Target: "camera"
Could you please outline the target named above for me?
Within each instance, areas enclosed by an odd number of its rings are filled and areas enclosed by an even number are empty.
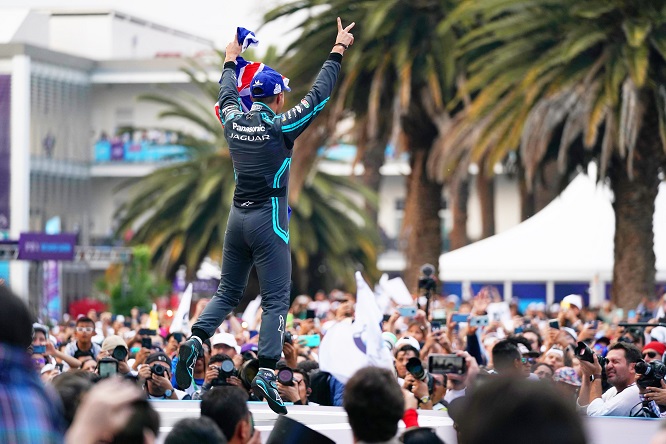
[[[574,351],[575,355],[581,360],[592,363],[594,362],[593,356],[595,353],[584,343],[579,341]],[[597,358],[600,365],[602,369],[605,367],[607,360],[606,358],[598,354],[597,353]]]
[[[418,282],[418,288],[426,290],[427,294],[428,295],[436,289],[436,281],[434,277],[435,273],[435,267],[430,264],[423,264],[420,270],[421,275]]]
[[[291,368],[287,367],[283,367],[278,370],[277,377],[278,382],[279,382],[284,385],[291,386],[293,385],[293,371]]]
[[[642,388],[653,387],[661,388],[661,382],[666,376],[666,365],[660,361],[654,361],[647,363],[642,360],[636,363],[635,368],[636,373],[640,375],[639,379],[636,382],[638,386]]]
[[[427,383],[429,392],[431,393],[433,389],[433,379],[429,372],[423,367],[422,363],[419,358],[413,357],[407,361],[406,368],[407,372],[414,376],[415,378]]]
[[[165,374],[167,370],[163,365],[156,365],[151,368],[151,372],[156,375],[160,377],[165,377]]]
[[[218,374],[217,378],[211,381],[211,386],[225,386],[230,385],[227,381],[228,378],[234,376],[238,376],[238,372],[235,368],[233,361],[230,359],[226,359],[221,362],[218,368]]]
[[[466,363],[464,357],[451,354],[431,354],[429,357],[429,371],[434,374],[440,374],[449,375],[447,374],[464,375],[466,372]]]
[[[111,356],[115,359],[119,361],[124,361],[128,354],[128,350],[124,347],[121,345],[122,346],[117,346],[113,351]]]

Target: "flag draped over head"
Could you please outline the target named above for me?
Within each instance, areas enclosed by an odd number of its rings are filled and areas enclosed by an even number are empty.
[[[189,336],[191,332],[189,325],[189,318],[193,288],[191,282],[182,294],[177,312],[174,316],[170,329],[170,333],[181,332]]]
[[[244,112],[248,112],[252,105],[250,94],[250,85],[255,75],[259,72],[269,70],[277,73],[278,72],[261,62],[248,61],[239,55],[236,59],[236,66],[237,88],[240,95],[242,108]],[[253,32],[241,27],[237,27],[237,38],[243,53],[249,46],[257,46],[259,42]],[[287,91],[289,90],[289,79],[280,74],[282,78]],[[215,107],[216,114],[219,119],[219,102]]]

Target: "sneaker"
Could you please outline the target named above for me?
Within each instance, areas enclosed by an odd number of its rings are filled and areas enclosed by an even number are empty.
[[[201,344],[195,338],[190,338],[181,345],[179,351],[179,359],[176,366],[176,381],[180,390],[184,390],[190,387],[193,380],[193,375],[194,369],[198,356],[203,355],[203,350]]]
[[[267,369],[260,369],[256,376],[252,382],[252,388],[255,394],[262,399],[266,399],[270,408],[275,412],[279,414],[287,414],[287,410],[278,392],[277,387],[275,374],[271,371]]]

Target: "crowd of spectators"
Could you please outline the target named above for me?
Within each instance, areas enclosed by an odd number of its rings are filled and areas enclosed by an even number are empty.
[[[470,300],[434,295],[427,306],[417,297],[413,307],[389,306],[382,325],[384,346],[392,351],[393,369],[368,367],[356,372],[345,384],[318,367],[320,340],[338,323],[353,323],[355,316],[355,295],[337,290],[295,297],[289,312],[282,359],[277,369],[278,389],[283,400],[298,405],[342,406],[346,410],[356,442],[384,442],[443,443],[432,429],[418,426],[418,410],[436,410],[452,417],[461,443],[502,442],[532,442],[543,433],[543,442],[586,442],[581,416],[666,417],[666,368],[661,361],[666,350],[665,297],[657,301],[646,301],[626,316],[611,306],[585,307],[581,295],[570,295],[554,305],[532,304],[521,314],[516,304],[503,302],[495,288],[485,287]],[[135,309],[129,316],[92,312],[74,319],[67,316],[59,323],[48,326],[34,320],[25,305],[4,286],[0,288],[0,443],[54,442],[153,442],[159,434],[160,419],[149,400],[200,400],[202,417],[178,422],[164,442],[258,443],[262,441],[246,402],[257,399],[250,384],[258,369],[257,354],[261,315],[260,308],[249,323],[231,314],[204,346],[204,353],[195,364],[193,385],[182,391],[173,378],[178,350],[187,335],[169,331],[169,319],[163,315],[158,328],[150,329],[150,316]],[[530,427],[525,437],[510,429],[517,414]],[[206,299],[196,302],[192,322],[205,307]],[[565,441],[547,431],[556,429],[570,437]],[[400,420],[407,426],[398,436]]]

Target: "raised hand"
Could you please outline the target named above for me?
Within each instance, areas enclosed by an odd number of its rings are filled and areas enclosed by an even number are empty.
[[[336,46],[334,47],[334,51],[343,53],[342,52],[354,43],[354,36],[349,32],[355,25],[354,21],[349,25],[343,29],[342,23],[339,17],[337,19],[338,33],[336,37]]]

